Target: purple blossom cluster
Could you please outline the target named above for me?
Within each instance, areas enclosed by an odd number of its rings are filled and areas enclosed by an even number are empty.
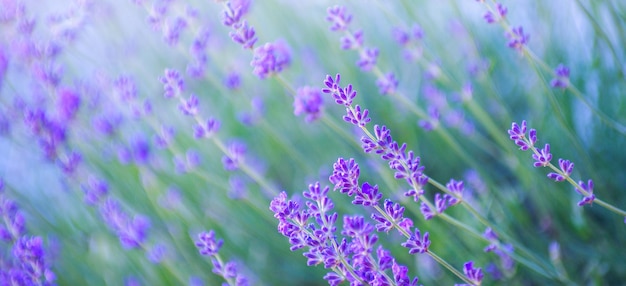
[[[499,237],[491,228],[487,228],[483,234],[484,238],[489,241],[489,245],[484,248],[484,252],[491,252],[495,254],[499,257],[499,264],[489,264],[487,268],[488,271],[494,279],[498,279],[502,278],[504,273],[510,273],[514,270],[515,262],[511,255],[514,251],[513,245],[509,244],[502,244],[499,239]]]
[[[212,272],[224,278],[228,282],[223,285],[238,286],[245,286],[249,285],[248,278],[241,273],[235,261],[223,262],[218,253],[223,244],[223,239],[216,239],[214,230],[210,230],[209,232],[203,232],[198,234],[198,238],[195,242],[196,247],[201,255],[210,257],[213,267]]]
[[[307,86],[305,86],[297,89],[293,104],[294,108],[294,115],[298,116],[305,113],[305,120],[308,124],[308,122],[312,122],[316,120],[322,115],[323,111],[323,99],[321,93],[319,89]]]
[[[329,191],[328,187],[321,188],[319,183],[310,185],[308,190],[303,192],[303,196],[308,200],[304,202],[305,208],[299,200],[288,199],[286,193],[282,192],[271,201],[270,208],[279,222],[278,229],[279,233],[289,238],[292,251],[303,248],[308,250],[303,254],[307,259],[307,265],[311,266],[323,264],[326,269],[333,270],[323,277],[331,285],[338,285],[345,281],[358,285],[366,284],[375,285],[417,285],[417,278],[410,279],[406,267],[398,264],[388,251],[378,244],[378,237],[374,232],[375,228],[380,231],[384,231],[385,227],[380,224],[373,226],[366,221],[364,217],[357,215],[343,217],[343,227],[341,231],[342,238],[336,234],[338,213],[333,211],[334,203],[328,196]],[[408,240],[406,244],[413,251],[421,250],[426,251],[429,243],[427,234],[424,238],[413,238]],[[392,276],[387,275],[390,269]],[[401,218],[401,210],[397,209]]]
[[[232,40],[240,45],[245,49],[253,49],[257,40],[255,31],[253,27],[249,26],[248,22],[243,18],[250,8],[251,1],[247,0],[248,1],[230,1],[226,2],[224,11],[223,12],[223,24],[234,29],[229,34]]]
[[[565,89],[569,86],[569,82],[570,72],[569,68],[562,64],[560,64],[555,68],[554,72],[555,76],[551,81],[550,84],[553,88],[558,88]]]
[[[261,79],[265,79],[274,74],[277,74],[290,65],[291,59],[291,52],[286,42],[281,40],[279,40],[272,43],[266,43],[262,46],[255,48],[251,65],[253,68],[253,73]]]
[[[424,37],[424,32],[420,25],[414,23],[410,28],[398,27],[393,28],[392,35],[395,41],[402,47],[403,51],[403,55],[406,60],[413,62],[415,62],[422,58],[423,53],[423,49],[422,40]]]
[[[50,267],[48,259],[43,243],[43,239],[39,236],[29,236],[25,231],[25,219],[15,202],[5,197],[3,192],[4,184],[0,179],[0,219],[3,223],[0,226],[0,243],[11,246],[0,251],[1,257],[0,260],[0,285],[53,285],[57,277]]]
[[[557,182],[567,180],[574,185],[575,191],[583,196],[583,199],[577,205],[582,206],[588,204],[592,204],[595,199],[595,195],[593,193],[593,183],[591,179],[586,183],[580,180],[577,185],[570,177],[573,171],[574,165],[571,161],[559,158],[559,168],[551,164],[552,155],[550,152],[550,145],[546,143],[543,148],[539,149],[535,147],[537,140],[537,133],[536,129],[529,129],[527,135],[527,124],[525,120],[520,124],[513,121],[511,129],[508,130],[509,136],[521,150],[525,151],[530,149],[533,153],[532,158],[535,160],[534,167],[549,167],[553,172],[548,173],[547,177]]]
[[[379,53],[378,48],[364,46],[363,31],[359,30],[353,32],[349,29],[349,25],[352,19],[352,15],[348,13],[346,7],[336,5],[327,9],[327,15],[326,20],[331,23],[330,31],[344,32],[344,36],[340,40],[342,49],[347,50],[355,50],[359,52],[359,58],[355,64],[363,71],[372,71],[377,65],[377,61]],[[396,89],[398,85],[398,81],[393,73],[389,72],[379,78],[376,83],[379,89],[379,93],[386,95],[395,93]]]

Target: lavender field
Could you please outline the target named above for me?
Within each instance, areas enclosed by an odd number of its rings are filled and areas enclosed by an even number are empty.
[[[325,0],[128,0],[106,1],[82,0],[0,0],[0,285],[623,285],[626,277],[626,2],[618,0],[525,1]]]

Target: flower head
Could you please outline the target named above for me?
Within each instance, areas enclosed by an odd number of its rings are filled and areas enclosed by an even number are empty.
[[[253,73],[261,79],[265,79],[273,74],[280,72],[290,64],[291,58],[291,53],[289,48],[285,42],[280,40],[273,43],[267,43],[264,45],[255,49],[253,58],[251,65],[253,68]]]
[[[298,88],[294,100],[294,113],[297,117],[302,114],[306,114],[305,122],[312,122],[320,117],[323,109],[323,101],[321,91],[317,89],[307,86]]]
[[[522,27],[520,26],[518,27],[512,28],[512,30],[506,34],[507,38],[509,39],[508,46],[520,52],[522,52],[524,48],[527,44],[529,40],[529,35],[525,34]]]
[[[569,68],[563,65],[564,64],[560,64],[555,68],[554,72],[556,77],[552,79],[550,83],[552,87],[566,89],[569,85],[569,80],[570,72]]]
[[[332,31],[341,31],[346,30],[352,19],[352,15],[348,14],[345,7],[336,5],[327,9],[327,15],[326,20],[332,23],[330,29]]]

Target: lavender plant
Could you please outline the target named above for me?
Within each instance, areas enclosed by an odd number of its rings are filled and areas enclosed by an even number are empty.
[[[626,185],[623,175],[626,122],[624,59],[626,5],[620,1],[371,1],[367,2],[218,0],[40,1],[0,0],[0,191],[0,285],[484,285],[621,284],[626,281],[623,242],[626,232],[626,201],[620,192]]]

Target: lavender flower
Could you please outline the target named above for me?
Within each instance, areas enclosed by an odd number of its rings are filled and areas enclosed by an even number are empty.
[[[323,101],[320,90],[307,86],[303,87],[297,89],[294,101],[294,115],[298,116],[302,114],[306,114],[305,121],[310,122],[314,121],[320,117],[322,113],[323,109]]]
[[[361,106],[357,105],[353,108],[347,108],[346,111],[347,115],[343,116],[344,121],[349,122],[357,126],[361,127],[365,127],[365,126],[368,122],[372,119],[368,117],[369,113],[370,112],[366,109],[365,108],[362,112],[361,110]]]
[[[391,200],[385,200],[384,205],[384,210],[387,216],[386,217],[377,213],[372,213],[372,218],[379,223],[375,226],[377,231],[382,232],[388,232],[396,226],[398,226],[407,232],[410,232],[410,230],[413,225],[413,221],[408,218],[403,217],[403,215],[405,208],[400,205],[400,204],[392,202]]]
[[[482,282],[483,278],[483,274],[481,268],[474,268],[473,261],[469,261],[464,264],[464,273],[469,280],[475,285],[480,285]]]
[[[516,145],[520,146],[520,149],[524,151],[528,150],[528,149],[532,146],[527,143],[526,138],[527,125],[526,120],[522,121],[521,125],[519,125],[515,122],[512,123],[512,127],[508,131],[509,136],[510,134],[510,139],[514,141]]]
[[[363,45],[363,30],[359,30],[351,34],[344,36],[340,39],[341,43],[341,49],[346,50],[355,50],[359,48]]]
[[[180,37],[181,32],[187,27],[187,22],[184,18],[178,17],[174,20],[174,22],[169,25],[165,26],[164,33],[163,37],[166,43],[171,46],[175,46],[178,42]]]
[[[593,182],[591,179],[586,183],[582,181],[579,181],[578,184],[586,193],[586,194],[576,187],[575,190],[580,194],[584,196],[582,200],[578,202],[578,206],[582,206],[588,204],[592,204],[595,199],[595,195],[593,194],[593,190],[594,186]]]
[[[452,178],[446,185],[446,187],[453,195],[449,197],[449,201],[450,205],[454,205],[460,203],[462,199],[462,193],[464,189],[464,185],[463,181],[456,181]]]
[[[333,174],[329,178],[331,183],[335,184],[334,190],[340,189],[340,192],[346,194],[350,197],[359,191],[359,185],[358,181],[360,173],[360,170],[358,165],[352,157],[347,161],[343,158],[338,158],[337,162],[333,164]]]
[[[574,163],[564,159],[561,158],[558,160],[560,169],[562,173],[552,173],[554,172],[547,174],[548,178],[555,180],[557,182],[563,181],[564,180],[571,175],[572,172],[574,167]]]
[[[180,103],[179,108],[184,115],[193,116],[195,116],[198,112],[198,108],[199,102],[197,96],[193,94],[191,94],[189,98],[186,100],[182,100],[181,105]]]
[[[231,71],[233,72],[228,73],[225,78],[224,77],[223,83],[225,87],[231,90],[235,90],[239,88],[241,85],[241,77],[239,73],[237,72]]]
[[[390,72],[385,75],[377,80],[376,84],[379,89],[379,93],[383,94],[382,95],[394,94],[398,85],[398,80],[396,79],[394,74]]]
[[[327,9],[327,16],[326,20],[332,24],[330,28],[331,31],[345,31],[350,23],[352,19],[352,15],[348,14],[345,7],[336,5]]]
[[[376,65],[379,52],[377,48],[366,48],[360,53],[360,57],[356,64],[361,70],[366,71],[370,71]]]
[[[205,138],[209,138],[213,135],[219,131],[221,125],[220,121],[214,118],[209,118],[206,122],[205,124],[201,124],[194,126],[194,136],[196,139]]]
[[[109,198],[103,204],[100,209],[101,216],[107,224],[117,235],[123,247],[128,249],[140,247],[145,242],[150,224],[148,218],[143,216],[136,216],[131,220],[126,213],[121,210],[121,208],[116,200]]]
[[[171,69],[165,69],[165,76],[158,78],[164,86],[164,94],[165,98],[178,97],[184,90],[184,82],[179,72],[175,70]]]
[[[222,157],[222,161],[225,170],[229,171],[233,171],[239,168],[239,164],[241,163],[246,152],[246,145],[241,142],[232,142],[228,147],[227,153]]]
[[[404,247],[409,248],[409,253],[411,254],[428,252],[428,248],[431,242],[429,239],[429,234],[427,231],[422,237],[420,231],[416,227],[414,234],[411,234],[410,238],[405,242],[401,244]]]
[[[207,256],[212,256],[216,255],[219,251],[223,244],[223,239],[216,240],[214,231],[210,230],[209,232],[203,232],[198,235],[198,239],[195,244],[201,254]]]
[[[507,13],[507,8],[500,3],[496,3],[496,12],[495,14],[490,11],[489,11],[484,15],[484,19],[485,19],[487,23],[492,23],[500,21],[504,19]]]
[[[551,80],[550,85],[555,88],[560,88],[564,89],[568,87],[569,85],[569,80],[570,72],[569,68],[563,65],[564,64],[560,64],[555,68],[554,72],[556,77]]]
[[[240,44],[245,49],[253,49],[254,45],[257,41],[256,34],[254,28],[248,25],[247,21],[243,21],[243,24],[238,27],[234,32],[230,32],[229,34],[233,41]]]
[[[523,29],[520,25],[519,27],[512,28],[512,30],[511,31],[506,33],[507,38],[509,39],[508,46],[520,52],[523,52],[524,47],[526,46],[529,40],[529,35],[525,34],[524,33]]]
[[[285,41],[280,40],[273,43],[268,43],[254,50],[254,56],[251,65],[253,68],[253,73],[261,79],[265,79],[273,74],[280,72],[290,64],[291,58],[291,53]]]
[[[535,167],[545,167],[549,165],[552,158],[552,154],[550,152],[550,145],[546,143],[544,148],[538,150],[538,154],[533,154],[532,157],[537,161],[533,164],[534,166]]]
[[[382,198],[382,194],[378,190],[378,185],[371,186],[368,182],[364,182],[361,188],[361,191],[357,193],[352,203],[356,205],[371,206],[375,206],[379,203],[377,202]]]

